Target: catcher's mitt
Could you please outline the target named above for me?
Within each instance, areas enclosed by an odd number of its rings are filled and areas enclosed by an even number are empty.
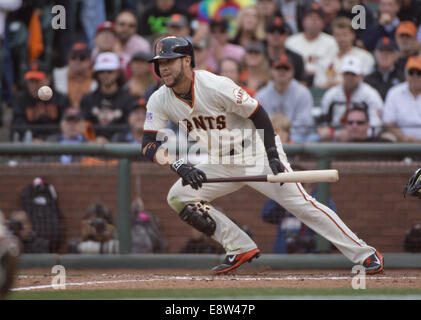
[[[420,168],[415,171],[415,172],[409,179],[403,191],[405,197],[407,194],[412,196],[419,197],[421,198],[421,168]]]

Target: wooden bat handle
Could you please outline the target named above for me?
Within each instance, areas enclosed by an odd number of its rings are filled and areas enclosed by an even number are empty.
[[[204,183],[211,183],[230,182],[262,182],[268,181],[267,179],[268,175],[258,175],[256,176],[248,176],[236,177],[216,178],[208,178],[206,182]],[[183,186],[187,185],[187,184],[183,179],[182,184]]]
[[[256,176],[247,176],[237,177],[217,178],[211,178],[207,179],[206,183],[228,182],[260,182],[264,181],[263,182],[267,181],[267,175],[258,175]]]

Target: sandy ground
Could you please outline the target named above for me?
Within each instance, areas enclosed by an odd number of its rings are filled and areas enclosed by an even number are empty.
[[[66,289],[73,290],[114,289],[181,289],[204,288],[245,288],[250,287],[295,288],[351,288],[354,275],[351,271],[341,270],[261,270],[249,268],[244,268],[225,276],[212,276],[208,270],[72,270],[66,270]],[[366,288],[406,288],[421,289],[421,270],[389,270],[382,275],[366,276]],[[18,274],[13,289],[19,291],[52,290],[52,281],[55,274],[46,269],[31,269],[29,270],[21,270]]]

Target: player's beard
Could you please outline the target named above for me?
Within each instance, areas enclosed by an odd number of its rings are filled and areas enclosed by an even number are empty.
[[[184,71],[184,67],[181,63],[181,67],[179,73],[175,76],[173,81],[169,83],[165,83],[166,86],[172,88],[176,86],[184,77],[185,73]]]

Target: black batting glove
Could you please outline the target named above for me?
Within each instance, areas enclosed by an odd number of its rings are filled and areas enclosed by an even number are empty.
[[[268,157],[269,165],[274,175],[275,174],[281,173],[285,171],[285,169],[280,160],[279,155],[276,149],[277,148],[270,148],[266,151]]]
[[[284,172],[284,168],[282,164],[279,159],[280,158],[271,158],[273,159],[269,159],[269,165],[274,175],[279,174],[277,173],[282,173]]]
[[[202,182],[206,182],[207,178],[205,173],[201,170],[191,166],[184,164],[184,161],[185,160],[181,159],[171,164],[171,169],[174,171],[181,177],[183,181],[183,185],[187,185],[186,184],[190,185],[193,189],[197,190],[202,187]]]
[[[266,151],[267,153],[269,165],[274,175],[279,174],[277,173],[282,173],[286,170],[285,169],[283,165],[280,160],[279,155],[276,149],[277,148],[271,148]],[[282,184],[284,183],[280,183],[280,186],[284,185]]]

